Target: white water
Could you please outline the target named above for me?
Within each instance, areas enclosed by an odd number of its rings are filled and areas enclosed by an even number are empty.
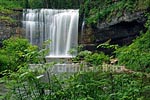
[[[32,44],[37,45],[40,47],[42,47],[43,42],[47,40],[51,40],[51,42],[48,47],[50,50],[50,51],[47,57],[57,57],[55,58],[63,57],[61,58],[71,57],[76,55],[76,50],[73,56],[71,53],[70,55],[69,50],[70,50],[77,47],[78,43],[78,27],[79,11],[70,9],[71,10],[64,10],[46,9],[25,9],[23,13],[23,26],[25,29],[26,36],[30,41]]]
[[[81,28],[81,35],[80,40],[81,38],[80,42],[81,40],[84,44],[84,30],[85,24],[85,20],[83,20]]]

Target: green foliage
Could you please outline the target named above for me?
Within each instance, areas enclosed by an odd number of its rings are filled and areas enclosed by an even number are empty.
[[[7,69],[9,61],[9,59],[6,55],[6,54],[5,50],[0,50],[0,71],[3,71]]]
[[[150,35],[150,31],[148,30],[145,34],[141,34],[143,35],[139,37],[135,40],[134,41],[132,44],[127,47],[124,47],[117,50],[117,56],[119,59],[119,63],[127,66],[127,67],[132,69],[135,70],[147,72],[150,72],[150,52],[149,54],[150,50],[150,43],[149,39]]]
[[[111,45],[110,42],[112,40],[109,40],[103,43],[98,45],[97,48],[101,48],[110,49],[116,50],[120,47],[116,44],[117,45]]]
[[[9,17],[4,16],[0,16],[0,21],[4,21],[3,22],[11,24],[17,22],[15,20]]]
[[[93,70],[91,70],[85,71],[85,70],[74,73],[66,73],[54,74],[50,71],[49,71],[55,63],[51,62],[52,63],[47,63],[45,59],[45,55],[47,51],[48,50],[44,49],[40,50],[40,52],[34,52],[27,40],[21,39],[15,39],[11,38],[11,39],[4,41],[4,43],[3,52],[1,49],[2,55],[6,50],[6,55],[8,50],[9,52],[9,56],[11,56],[15,54],[15,57],[22,57],[24,58],[20,64],[20,60],[18,60],[15,62],[17,66],[18,64],[18,70],[14,72],[12,71],[8,71],[8,70],[3,73],[4,77],[1,79],[6,85],[9,90],[7,94],[4,96],[0,97],[1,98],[7,100],[13,99],[14,100],[69,100],[149,100],[150,96],[150,85],[149,74],[141,72],[123,73],[125,72],[118,73],[109,71],[105,71],[103,70],[103,66],[97,66],[97,68]],[[102,53],[93,53],[89,51],[83,51],[79,54],[83,59],[81,60],[84,60],[94,65],[98,65],[102,63],[103,60],[104,62],[106,57],[107,56]],[[44,58],[42,59],[38,59],[37,63],[39,63],[36,67],[36,64],[33,69],[30,68],[29,63],[30,63],[37,60],[36,58],[38,55],[38,58]],[[42,81],[43,73],[47,76],[47,82]],[[26,47],[30,47],[30,49],[26,49]],[[50,41],[48,41],[44,43],[46,44]],[[143,40],[139,38],[140,42],[141,41]],[[81,65],[80,67],[85,67]],[[147,37],[145,36],[143,35],[143,37]],[[35,57],[32,56],[34,55]],[[21,52],[21,56],[20,55]]]
[[[132,13],[138,11],[143,11],[147,9],[150,5],[150,1],[148,0],[142,0],[144,1],[138,0],[92,0],[94,1],[88,0],[54,0],[56,1],[50,0],[14,0],[0,0],[0,6],[1,6],[6,9],[12,9],[29,8],[46,8],[67,9],[71,9],[75,8],[76,9],[80,9],[80,13],[81,15],[84,13],[86,20],[88,24],[95,24],[99,21],[104,21],[102,20],[108,21],[108,22],[112,20],[112,18],[117,17],[119,17],[118,18],[122,16],[126,13]]]
[[[13,37],[7,40],[4,40],[3,44],[3,48],[1,49],[0,50],[0,63],[1,61],[0,65],[1,63],[0,67],[0,71],[6,70],[10,70],[15,71],[19,68],[17,67],[21,65],[23,66],[25,63],[29,63],[36,62],[34,61],[37,55],[37,48],[36,46],[32,46],[26,39],[15,38]],[[34,59],[31,59],[32,58]]]
[[[109,62],[109,56],[105,55],[105,54],[101,52],[99,53],[95,53],[91,55],[87,55],[85,58],[85,61],[93,65],[97,66],[98,65],[102,65],[103,62]]]
[[[150,8],[150,1],[148,0],[142,0],[144,1],[138,0],[113,0],[115,1],[111,0],[96,0],[92,1],[86,0],[86,2],[84,4],[84,9],[80,9],[85,11],[84,12],[86,17],[87,24],[94,24],[98,22],[99,21],[106,21],[108,22],[112,20],[112,18],[116,17],[120,18],[118,17],[124,16],[125,13],[131,13],[139,11],[145,11],[149,6]]]
[[[29,7],[34,8],[42,8],[44,3],[43,4],[43,0],[28,0],[29,4],[28,3]]]
[[[79,61],[84,61],[93,66],[97,66],[98,70],[94,71],[84,72],[83,71],[71,74],[67,74],[55,75],[47,71],[55,63],[46,63],[45,54],[50,50],[43,49],[37,52],[37,47],[29,44],[27,40],[23,39],[16,38],[12,38],[3,42],[3,47],[0,51],[0,71],[3,71],[4,79],[7,85],[9,90],[8,94],[3,99],[10,100],[10,99],[17,100],[79,100],[149,100],[150,96],[150,84],[149,75],[144,72],[150,72],[149,68],[150,64],[150,43],[149,39],[150,35],[150,31],[149,30],[144,34],[135,40],[130,46],[121,48],[116,51],[117,55],[119,59],[119,63],[125,65],[129,68],[139,71],[145,71],[143,72],[123,73],[107,72],[103,72],[101,64],[109,61],[109,57],[103,53],[93,53],[89,51],[81,51],[74,60]],[[149,0],[117,0],[117,2],[113,2],[113,0],[93,0],[91,3],[91,0],[84,0],[86,1],[83,5],[85,8],[85,15],[87,18],[88,23],[97,23],[98,19],[102,20],[106,18],[109,22],[114,15],[118,17],[122,16],[123,12],[132,12],[145,9],[149,6]],[[5,13],[10,11],[3,8],[16,8],[25,7],[24,3],[20,3],[16,0],[1,0],[0,3],[3,7],[0,6],[0,12]],[[49,0],[48,7],[51,8],[70,8],[74,3],[69,0],[56,0],[52,2]],[[34,8],[46,7],[42,0],[29,0],[29,7]],[[98,45],[98,47],[118,49],[117,45],[110,45],[107,43]],[[48,75],[48,82],[41,81],[41,77],[44,72]],[[34,66],[38,68],[35,70],[29,68],[31,63],[39,63],[40,66]],[[1,15],[1,19],[6,20],[10,19],[2,16]],[[148,30],[149,28],[149,22],[147,22],[146,26]],[[74,53],[73,49],[70,53]],[[148,4],[144,5],[146,1]],[[25,2],[25,0],[22,1]]]
[[[0,5],[0,13],[5,14],[5,15],[8,14],[12,14],[12,11],[4,8],[4,6]]]
[[[100,69],[97,69],[99,70],[95,72],[89,71],[90,72],[85,72],[81,71],[71,75],[67,74],[55,75],[51,73],[47,73],[47,75],[51,75],[50,76],[49,82],[42,82],[39,75],[40,75],[40,71],[36,71],[28,69],[28,67],[21,67],[17,72],[13,73],[8,77],[5,76],[4,79],[6,80],[7,84],[10,88],[9,93],[11,93],[4,98],[8,100],[11,98],[14,100],[23,100],[21,99],[28,100],[30,99],[35,100],[86,100],[139,100],[147,100],[150,96],[145,94],[150,94],[148,87],[149,87],[148,81],[149,82],[150,82],[148,78],[145,74],[137,73],[128,74],[124,73],[116,74],[118,73],[103,72],[100,67]],[[45,63],[42,67],[42,69],[45,65]],[[53,65],[52,63],[49,67]]]
[[[6,25],[15,24],[16,20],[15,20],[10,16],[13,16],[11,15],[15,13],[12,11],[13,10],[7,9],[5,8],[3,4],[2,6],[0,2],[0,14],[1,14],[0,18],[0,22],[4,22],[8,24]]]
[[[103,44],[98,45],[97,48],[101,48],[112,49],[117,50],[118,49],[118,45],[112,45],[103,43]]]
[[[79,8],[80,6],[80,4],[79,3],[83,1],[69,0],[0,0],[0,5],[1,5],[5,8],[10,9],[14,9],[29,8],[37,8],[35,9],[40,8],[52,8],[50,9],[55,8],[59,9],[61,8],[65,9],[69,8],[67,9],[71,8],[69,9],[75,8]]]
[[[87,63],[95,66],[100,65],[102,65],[103,62],[109,62],[110,59],[108,58],[110,57],[101,52],[99,53],[93,53],[89,51],[85,50],[85,51],[78,52],[80,53],[72,60],[75,61],[83,61],[87,62]]]
[[[22,5],[20,4],[22,4],[24,0],[18,0],[20,1],[16,0],[0,0],[0,6],[2,6],[6,9],[12,9],[17,8],[18,9],[22,8]]]

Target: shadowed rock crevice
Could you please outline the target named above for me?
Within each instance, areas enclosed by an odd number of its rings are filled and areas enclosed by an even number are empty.
[[[139,35],[141,31],[145,31],[145,29],[144,25],[146,21],[146,19],[144,13],[145,12],[136,12],[132,14],[123,14],[125,15],[119,18],[112,18],[111,22],[106,22],[108,21],[102,22],[98,22],[98,24],[96,25],[90,26],[86,26],[84,30],[84,36],[82,40],[81,38],[81,43],[83,44],[85,49],[90,50],[97,50],[96,46],[109,40],[111,40],[110,43],[111,44],[117,44],[121,46],[126,45],[128,45],[132,43],[133,39],[134,39]],[[100,48],[99,50],[101,50]]]
[[[110,39],[111,39],[111,43],[116,43],[122,46],[123,45],[127,45],[131,43],[133,39],[135,39],[140,33],[140,31],[145,30],[144,25],[144,23],[143,22],[139,22],[135,20],[134,20],[130,22],[126,22],[124,21],[119,23],[106,28],[101,29],[99,30],[100,29],[95,29],[95,42],[98,43],[102,43]]]

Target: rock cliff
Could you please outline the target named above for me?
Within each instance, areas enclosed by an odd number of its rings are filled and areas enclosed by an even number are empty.
[[[80,43],[84,45],[85,49],[91,50],[95,50],[97,49],[96,46],[109,40],[111,40],[110,43],[113,44],[119,44],[121,46],[125,45],[129,45],[133,40],[134,39],[140,34],[140,32],[145,30],[145,29],[144,25],[146,21],[145,12],[141,11],[137,12],[135,12],[131,14],[129,13],[125,13],[123,16],[119,17],[112,18],[111,21],[107,22],[108,21],[98,21],[97,24],[89,26],[90,25],[86,25],[82,34],[83,35],[81,40]]]
[[[1,15],[0,20],[0,46],[2,46],[2,42],[3,40],[8,38],[12,36],[20,35],[22,32],[21,25],[22,13],[19,11],[13,10],[15,11],[9,11],[9,13],[7,12],[0,12],[0,17]]]

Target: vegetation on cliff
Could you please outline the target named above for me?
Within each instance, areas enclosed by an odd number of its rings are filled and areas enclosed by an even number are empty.
[[[4,7],[9,9],[13,9],[16,8],[14,9],[27,8],[49,8],[54,9],[52,8],[59,9],[67,9],[71,8],[70,9],[74,8],[78,8],[80,7],[80,3],[81,3],[86,0],[0,0],[0,5],[4,6]]]
[[[3,46],[0,50],[0,73],[3,78],[1,78],[0,83],[5,83],[8,87],[9,91],[7,95],[0,95],[0,98],[7,100],[13,99],[14,100],[59,100],[123,100],[149,100],[150,96],[150,74],[149,76],[150,68],[150,39],[149,41],[150,33],[150,15],[147,13],[147,22],[145,26],[147,30],[145,34],[144,31],[138,38],[134,40],[132,44],[128,46],[119,48],[115,48],[116,50],[115,55],[113,52],[113,57],[117,57],[119,63],[112,65],[110,59],[113,58],[101,52],[97,51],[96,53],[87,51],[81,51],[77,57],[73,59],[73,62],[77,62],[82,70],[86,62],[86,66],[91,70],[87,71],[83,71],[75,72],[71,75],[65,74],[64,73],[59,76],[47,71],[55,63],[50,63],[46,62],[45,58],[46,50],[45,48],[39,51],[36,46],[32,46],[26,39],[12,38],[8,39],[3,42]],[[12,10],[16,9],[29,8],[80,8],[80,14],[85,17],[88,24],[93,24],[97,23],[101,21],[111,21],[114,16],[118,18],[127,14],[131,14],[140,11],[145,12],[149,9],[150,5],[150,0],[81,0],[17,0],[0,0],[0,14],[4,15],[0,17],[0,21],[13,21],[6,16],[13,14]],[[37,63],[42,66],[35,70],[31,70],[29,63]],[[43,73],[46,73],[48,77],[48,82],[44,82],[40,79]],[[114,46],[106,44],[107,45],[98,45],[108,48],[114,48]],[[124,65],[127,69],[120,66]]]
[[[117,56],[119,59],[119,63],[126,66],[131,69],[138,71],[147,72],[149,73],[150,71],[150,52],[149,54],[150,50],[150,39],[149,41],[150,33],[150,25],[149,20],[150,22],[150,18],[149,14],[147,14],[148,18],[146,25],[145,25],[147,29],[146,33],[141,33],[141,35],[135,39],[131,45],[124,47],[121,48],[116,51],[117,52]]]
[[[85,15],[85,16],[87,19],[87,23],[91,24],[92,23],[97,23],[98,21],[103,22],[101,21],[106,21],[108,22],[112,20],[112,19],[117,17],[118,18],[122,16],[125,16],[127,14],[131,14],[136,12],[141,11],[145,12],[150,6],[150,1],[148,0],[141,0],[143,1],[139,0],[93,0],[95,1],[86,0],[83,6],[82,8],[81,6],[82,11],[84,11]]]
[[[15,9],[32,8],[42,8],[59,9],[71,9],[75,8],[76,9],[80,9],[80,14],[86,18],[86,22],[89,24],[97,23],[98,22],[105,21],[109,22],[110,21],[115,17],[119,17],[124,16],[127,14],[131,14],[135,12],[141,11],[145,12],[148,8],[149,10],[150,2],[149,0],[112,0],[0,0],[0,7],[2,7],[6,9]],[[83,14],[85,15],[82,15]]]

